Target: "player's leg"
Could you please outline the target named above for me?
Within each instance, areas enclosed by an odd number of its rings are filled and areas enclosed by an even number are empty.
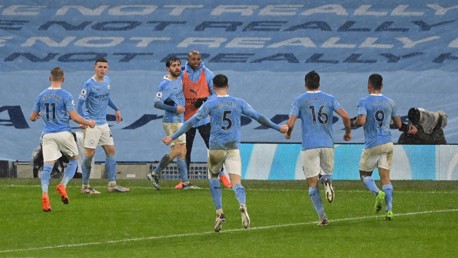
[[[315,210],[319,218],[319,225],[328,225],[327,215],[326,215],[322,201],[318,187],[318,176],[321,172],[320,161],[320,149],[310,149],[301,152],[302,163],[304,175],[306,179],[308,187],[309,196],[311,200]]]
[[[186,165],[189,172],[191,160],[191,155],[194,139],[195,139],[196,129],[195,127],[191,127],[186,133]]]
[[[222,204],[222,193],[220,183],[218,177],[219,171],[220,171],[224,161],[226,153],[226,151],[222,150],[210,150],[208,158],[208,175],[209,181],[210,191],[215,208],[216,212],[216,218],[214,228],[214,232],[218,232],[222,229],[222,224],[225,220]]]
[[[197,127],[197,128],[204,142],[207,147],[208,150],[209,148],[209,142],[211,130],[211,125],[212,124],[208,123]],[[231,188],[232,186],[231,182],[229,179],[227,174],[225,174],[224,170],[224,166],[223,166],[219,174],[220,180],[226,188]]]
[[[84,156],[82,164],[82,184],[81,193],[88,194],[100,194],[100,192],[96,190],[90,185],[89,180],[96,148],[98,145],[101,135],[101,129],[97,126],[93,128],[87,127],[83,132],[84,144]]]
[[[375,195],[375,201],[374,208],[375,212],[379,212],[382,208],[382,204],[385,197],[385,193],[378,188],[372,176],[373,170],[377,166],[379,158],[379,150],[378,146],[368,149],[363,149],[359,165],[360,169],[360,177],[367,189]]]
[[[246,193],[245,189],[241,183],[241,161],[240,152],[238,148],[233,150],[228,150],[226,156],[226,160],[225,158],[224,164],[229,174],[232,184],[232,188],[236,198],[239,204],[239,209],[241,216],[242,221],[242,225],[245,229],[249,228],[251,221],[247,209]]]
[[[116,165],[117,167],[116,158],[116,151],[113,137],[110,129],[108,124],[103,124],[105,125],[100,126],[101,134],[100,138],[99,143],[103,148],[105,152],[106,156],[105,164],[105,168],[107,172],[108,184],[107,188],[108,192],[128,192],[130,189],[126,187],[123,187],[117,184],[116,179]]]
[[[57,185],[56,189],[61,197],[62,202],[65,204],[69,204],[69,199],[66,191],[66,187],[68,183],[74,176],[78,165],[77,161],[78,157],[78,148],[72,134],[68,132],[57,133],[58,139],[58,143],[60,151],[68,158],[68,164],[63,173],[61,182]]]
[[[41,177],[42,199],[42,210],[50,213],[51,209],[48,191],[52,171],[55,161],[61,157],[61,153],[57,144],[54,138],[54,133],[49,133],[44,135],[43,136],[43,155],[44,163],[42,172]]]
[[[390,180],[390,172],[392,160],[393,150],[392,144],[390,143],[383,148],[387,148],[387,152],[381,155],[379,162],[379,166],[378,168],[380,176],[382,183],[382,189],[385,194],[386,214],[386,219],[390,221],[393,217],[392,207],[393,195],[393,187]]]
[[[321,148],[320,155],[320,164],[321,172],[319,176],[319,179],[324,186],[325,188],[325,193],[327,201],[331,203],[334,199],[335,197],[335,193],[332,184],[332,177],[334,166],[334,149],[332,148]]]

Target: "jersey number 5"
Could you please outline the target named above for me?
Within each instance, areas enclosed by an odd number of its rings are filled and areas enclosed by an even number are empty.
[[[51,112],[52,119],[53,121],[56,120],[56,112],[55,108],[56,104],[54,103],[45,103],[46,115],[46,121],[50,121],[50,114]],[[52,110],[50,111],[50,106]]]
[[[227,123],[227,125],[223,125],[220,127],[224,130],[227,130],[231,128],[232,126],[232,120],[227,116],[231,114],[231,111],[224,111],[222,120]]]

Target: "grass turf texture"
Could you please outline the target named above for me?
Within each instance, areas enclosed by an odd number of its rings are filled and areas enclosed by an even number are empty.
[[[416,181],[394,181],[394,221],[385,221],[383,213],[376,215],[373,211],[375,197],[363,188],[362,183],[353,181],[333,181],[337,197],[332,204],[325,202],[323,186],[319,186],[331,224],[326,227],[317,227],[317,217],[307,193],[304,181],[244,181],[247,192],[248,210],[252,221],[251,228],[247,230],[242,229],[240,215],[234,193],[229,190],[223,190],[223,205],[227,220],[220,233],[213,233],[214,209],[206,180],[192,182],[206,189],[181,191],[172,189],[176,181],[161,180],[161,191],[151,188],[149,180],[133,180],[119,181],[121,185],[132,188],[130,193],[107,193],[105,181],[91,181],[102,194],[97,196],[80,194],[80,179],[72,180],[67,189],[70,200],[70,205],[63,205],[55,189],[58,181],[54,179],[50,187],[51,213],[41,211],[41,191],[38,180],[2,179],[0,183],[0,257],[254,257],[456,257],[458,233],[458,182]]]

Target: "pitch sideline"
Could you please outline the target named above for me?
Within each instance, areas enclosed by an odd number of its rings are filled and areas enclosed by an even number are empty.
[[[162,239],[175,238],[186,237],[199,236],[211,234],[221,234],[244,231],[247,229],[229,229],[216,233],[212,231],[196,233],[192,233],[174,234],[169,235],[155,236],[139,238],[133,238],[114,240],[101,241],[84,243],[74,244],[68,244],[49,246],[26,248],[20,249],[0,250],[0,253],[5,253],[22,252],[44,250],[51,249],[64,248],[79,247],[110,244],[129,242]],[[296,226],[315,224],[318,222],[314,221],[312,222],[306,222],[285,224],[265,226],[253,227],[249,229],[249,231],[258,230],[287,227]],[[417,212],[413,212],[403,213],[396,214],[396,217],[407,216],[413,216],[426,214],[439,213],[454,212],[458,212],[458,207],[457,209],[435,210]],[[330,220],[331,223],[347,221],[352,221],[369,219],[381,217],[385,215],[376,215],[372,216],[363,216],[357,217],[336,219]]]

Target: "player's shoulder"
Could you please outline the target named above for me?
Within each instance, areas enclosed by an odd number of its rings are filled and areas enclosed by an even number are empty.
[[[171,82],[170,79],[168,79],[165,75],[162,80],[159,84],[157,88],[159,90],[164,90],[170,83]]]

